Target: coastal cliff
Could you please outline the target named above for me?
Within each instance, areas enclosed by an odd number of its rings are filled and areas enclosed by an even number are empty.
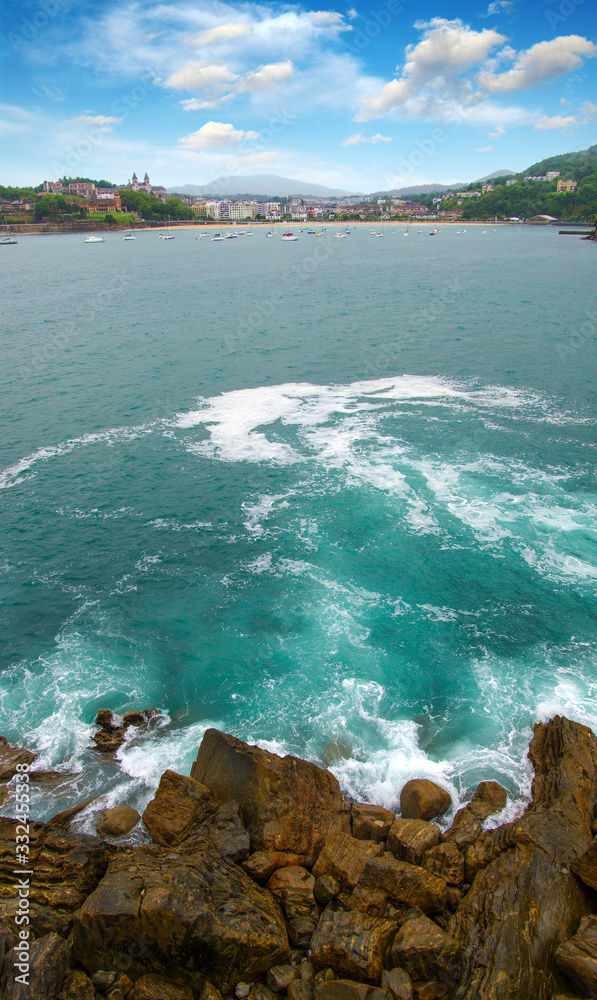
[[[400,814],[372,805],[348,802],[331,772],[294,757],[280,757],[213,729],[206,731],[190,776],[166,771],[142,818],[151,844],[113,843],[141,820],[126,804],[103,813],[96,838],[68,830],[75,808],[43,824],[28,822],[26,866],[16,861],[25,839],[9,797],[1,807],[8,817],[0,819],[0,995],[7,1000],[218,1000],[226,996],[256,1000],[546,1000],[597,996],[597,740],[589,728],[560,717],[536,726],[528,754],[534,770],[531,800],[522,818],[487,831],[482,824],[503,809],[507,795],[497,782],[484,781],[444,832],[434,821],[452,805],[447,791],[426,780],[409,781],[400,794]],[[34,753],[0,745],[0,778],[13,782],[33,764]],[[143,724],[143,713],[131,713],[130,725]]]

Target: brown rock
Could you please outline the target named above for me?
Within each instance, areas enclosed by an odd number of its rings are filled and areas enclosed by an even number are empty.
[[[92,974],[91,979],[92,983],[97,990],[101,992],[105,992],[109,989],[112,988],[116,980],[117,976],[116,972],[109,970],[98,970]]]
[[[444,842],[451,842],[460,850],[464,852],[479,838],[483,831],[480,821],[473,814],[468,807],[464,807],[457,812],[452,825],[442,838]]]
[[[134,987],[134,982],[124,973],[116,977],[112,988],[115,988],[120,990],[124,997],[128,997],[128,995]]]
[[[148,803],[142,818],[153,840],[163,846],[176,846],[189,836],[194,829],[217,811],[220,804],[207,788],[192,778],[167,770],[162,776],[154,798]]]
[[[413,980],[436,980],[452,983],[457,979],[458,963],[460,949],[458,943],[427,917],[419,911],[406,919],[398,931],[390,951],[390,962],[406,971]]]
[[[0,987],[0,994],[4,1000],[53,1000],[58,992],[68,968],[69,960],[69,949],[65,940],[53,933],[33,941],[28,952],[29,958],[29,980],[27,985],[16,982],[16,977],[23,973],[17,966],[21,964],[20,955],[14,947],[5,958]]]
[[[256,851],[246,860],[241,864],[246,873],[257,882],[264,883],[268,880],[275,870],[275,865],[271,853],[264,851]]]
[[[202,988],[199,1000],[223,1000],[220,991],[208,980],[206,980]]]
[[[300,980],[295,980],[289,985],[287,995],[288,1000],[313,1000],[314,994],[313,983]]]
[[[29,823],[29,867],[34,870],[35,876],[31,881],[29,900],[32,920],[48,906],[58,921],[62,912],[71,913],[78,908],[104,875],[108,861],[105,845],[97,838],[68,832],[41,824]],[[16,821],[7,819],[0,819],[0,901],[14,901],[14,884]]]
[[[597,843],[593,842],[587,851],[579,858],[572,863],[571,867],[574,872],[586,885],[597,891]]]
[[[40,770],[28,771],[30,784],[56,785],[73,781],[76,775],[72,774],[66,774],[61,772]]]
[[[82,801],[71,807],[56,814],[50,818],[47,823],[48,826],[61,827],[65,829],[69,828],[72,820],[89,805],[96,801],[95,797]]]
[[[330,967],[339,975],[360,981],[379,982],[387,949],[396,932],[396,925],[390,921],[374,919],[357,912],[332,911],[328,907],[322,915],[311,943],[311,958],[316,967]]]
[[[18,771],[17,765],[24,765],[28,766],[36,759],[38,755],[32,751],[11,745],[5,737],[0,737],[0,782],[7,782],[11,780]]]
[[[441,832],[438,826],[421,819],[408,819],[398,818],[393,823],[388,834],[387,843],[388,850],[392,852],[396,858],[419,866],[425,852],[439,844],[441,837]]]
[[[101,729],[96,733],[92,737],[99,751],[106,754],[113,754],[125,743],[125,728],[110,730]]]
[[[340,890],[340,884],[336,879],[328,875],[321,875],[316,880],[314,890],[314,895],[316,900],[321,906],[325,906],[337,896]]]
[[[437,816],[443,815],[451,806],[451,798],[448,792],[437,784],[426,779],[414,779],[406,783],[401,792],[400,799],[401,815],[403,819],[418,819],[429,820]]]
[[[378,842],[386,839],[390,828],[395,818],[395,812],[374,805],[357,803],[351,805],[351,816],[352,836],[357,839]]]
[[[287,929],[289,940],[294,947],[298,949],[305,949],[309,948],[311,940],[316,928],[316,923],[314,920],[304,916],[296,916],[287,921]]]
[[[465,858],[453,842],[447,842],[439,845],[425,852],[423,857],[422,866],[448,883],[458,885],[464,881],[465,873]]]
[[[450,992],[451,987],[448,983],[439,981],[428,981],[424,983],[418,982],[415,986],[415,1000],[441,1000],[441,998],[446,997]]]
[[[94,721],[98,725],[104,730],[109,732],[110,731],[118,730],[123,728],[123,721],[122,716],[117,715],[110,710],[99,710]]]
[[[238,800],[244,825],[249,834],[252,848],[295,853],[307,867],[312,865],[319,853],[328,834],[333,830],[350,831],[350,807],[342,795],[338,781],[331,773],[292,756],[282,758],[211,728],[205,734],[191,775],[222,801]]]
[[[400,968],[395,968],[388,971],[383,971],[381,979],[381,985],[390,991],[395,1000],[412,1000],[413,992],[412,982],[407,972]]]
[[[509,823],[490,831],[483,832],[475,842],[467,849],[465,857],[466,879],[471,884],[476,874],[506,850],[514,846],[515,842],[514,835],[514,823]]]
[[[500,812],[504,809],[507,799],[507,795],[506,791],[498,782],[492,781],[483,781],[477,787],[468,806],[469,809],[478,820],[482,822],[490,816]]]
[[[208,838],[220,852],[224,856],[237,863],[245,862],[249,858],[250,845],[249,836],[242,823],[239,811],[239,804],[234,800],[221,806],[214,815],[197,828],[197,834]]]
[[[446,901],[446,882],[422,868],[398,860],[386,852],[382,857],[372,858],[366,866],[359,880],[357,887],[360,891],[364,888],[381,890],[392,900],[412,906],[418,905],[425,913],[438,912],[445,908]]]
[[[193,1000],[193,993],[190,988],[178,985],[158,974],[147,974],[138,979],[132,991],[128,996],[128,1000]]]
[[[575,936],[558,947],[556,954],[556,961],[560,970],[570,981],[582,996],[597,1000],[597,915],[589,915],[582,919],[578,930]]]
[[[313,875],[317,878],[324,875],[330,876],[336,880],[342,889],[351,889],[355,886],[369,859],[381,855],[383,851],[383,845],[370,842],[358,840],[345,833],[334,831],[329,834],[313,867]]]
[[[348,908],[373,917],[389,917],[387,910],[387,903],[388,897],[386,891],[359,883],[353,891],[349,899]]]
[[[283,964],[285,965],[274,966],[268,970],[266,978],[267,984],[273,992],[283,992],[287,990],[291,982],[301,977],[299,971],[290,964]]]
[[[305,917],[316,924],[319,917],[318,911],[314,896],[315,878],[305,868],[297,866],[280,869],[273,874],[268,883],[267,887],[280,904],[288,920],[292,920],[298,917]]]
[[[108,837],[120,837],[129,833],[137,824],[141,818],[139,813],[134,809],[126,805],[121,805],[104,811],[99,818],[96,829],[99,836],[104,839]]]
[[[95,996],[95,990],[91,981],[84,972],[79,970],[69,973],[63,983],[62,988],[58,996],[58,1000],[94,1000]]]
[[[332,981],[320,983],[315,989],[315,1000],[389,1000],[386,991],[361,982],[345,979],[336,979]]]
[[[329,741],[324,748],[322,752],[322,760],[326,767],[336,764],[343,760],[351,758],[352,753],[352,748],[346,741],[341,738],[336,738]]]
[[[112,860],[109,871],[75,916],[73,939],[75,957],[90,972],[104,967],[139,975],[154,972],[177,979],[177,969],[195,989],[200,989],[206,975],[218,989],[229,990],[240,979],[252,980],[274,965],[284,963],[290,957],[284,918],[271,894],[257,886],[243,871],[206,842],[180,853],[156,848],[121,848]]]
[[[7,800],[11,798],[13,794],[13,790],[10,786],[6,785],[0,785],[0,809]]]
[[[152,708],[141,711],[137,710],[125,713],[123,717],[123,722],[125,726],[131,725],[135,727],[139,727],[145,725],[153,718],[159,714],[159,710],[155,708]]]

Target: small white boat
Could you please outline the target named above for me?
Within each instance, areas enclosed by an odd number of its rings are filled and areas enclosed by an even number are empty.
[[[211,239],[211,241],[222,241],[226,239],[226,237],[218,233],[216,233]]]
[[[239,235],[243,235],[245,234],[227,233],[224,238],[227,239],[234,239],[238,238]]]
[[[282,241],[296,241],[300,238],[291,232],[284,233],[281,237]]]
[[[334,238],[348,238],[349,234],[344,232],[341,232],[334,234]]]
[[[266,236],[266,238],[270,238],[275,237],[275,234],[273,230],[265,234]]]
[[[94,243],[105,242],[105,238],[103,237],[90,235],[85,238],[84,243]]]
[[[5,232],[0,238],[0,243],[3,245],[14,245],[18,242],[15,234],[10,232],[6,219],[5,213],[3,213],[4,219],[4,226]]]

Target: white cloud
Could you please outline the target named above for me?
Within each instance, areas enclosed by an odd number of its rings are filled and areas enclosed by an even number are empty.
[[[597,105],[589,101],[585,101],[580,110],[582,114],[587,115],[594,121],[597,122]]]
[[[239,92],[275,92],[276,88],[282,83],[288,80],[293,74],[295,68],[291,60],[280,62],[267,64],[248,74],[240,83],[237,88]]]
[[[356,133],[343,140],[341,144],[343,147],[361,144],[369,144],[374,145],[380,142],[388,143],[392,141],[391,137],[386,137],[378,133],[373,136],[369,137],[364,136],[363,133]]]
[[[181,148],[197,152],[199,151],[233,145],[243,140],[259,138],[259,132],[238,130],[230,123],[222,123],[210,121],[195,132],[181,138],[178,142]]]
[[[493,152],[494,148],[493,146],[483,146],[485,147],[480,147],[473,150],[475,152],[480,153],[484,153]]]
[[[190,44],[201,46],[211,45],[230,41],[251,34],[253,30],[252,24],[245,22],[231,22],[208,29],[202,32],[197,36],[190,40]]]
[[[235,96],[231,93],[219,97],[207,100],[201,100],[197,98],[182,100],[180,103],[181,108],[185,111],[195,111],[209,109],[219,106],[225,102],[230,100]]]
[[[451,76],[471,68],[486,58],[491,50],[507,39],[496,31],[487,29],[477,32],[457,19],[451,21],[440,18],[435,18],[428,22],[417,22],[415,27],[424,30],[424,37],[417,45],[407,47],[406,53],[407,59],[404,69],[404,75],[416,81],[423,81],[446,75]]]
[[[586,38],[576,35],[569,35],[538,43],[518,54],[512,68],[502,73],[483,71],[477,75],[477,82],[490,93],[508,93],[515,90],[528,89],[558,78],[579,68],[582,64],[584,58],[591,58],[597,55],[597,46]]]
[[[358,11],[354,8],[352,8],[347,11],[347,15],[346,16],[351,20],[353,20],[358,17]]]
[[[470,82],[459,79],[459,75],[486,59],[491,50],[507,39],[496,31],[487,29],[478,32],[459,21],[436,18],[429,22],[417,22],[415,26],[424,32],[420,43],[406,48],[406,60],[401,78],[386,83],[373,95],[362,100],[356,121],[365,121],[382,116],[389,111],[406,103],[409,99],[422,97],[428,85],[427,101],[437,110],[438,102],[449,96],[459,95],[461,101],[470,102],[472,91]],[[410,111],[416,114],[418,110],[412,105]]]
[[[112,126],[118,124],[122,124],[122,119],[115,117],[100,115],[87,115],[83,114],[73,118],[74,122],[100,127],[101,131],[108,132],[112,132]]]
[[[506,129],[502,126],[498,125],[495,130],[495,131],[488,133],[490,138],[498,138],[506,133]]]
[[[574,116],[543,116],[536,121],[533,126],[535,130],[545,131],[559,129],[567,129],[579,123],[579,119]]]
[[[221,64],[208,64],[204,62],[191,60],[178,70],[170,75],[161,85],[179,90],[198,91],[210,87],[228,85],[236,76]]]
[[[502,11],[507,12],[514,7],[514,0],[494,0],[489,5],[485,16],[494,16],[502,12]]]

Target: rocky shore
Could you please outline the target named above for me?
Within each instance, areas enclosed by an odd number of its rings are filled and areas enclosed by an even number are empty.
[[[426,779],[409,781],[400,792],[400,815],[378,806],[348,802],[331,772],[294,757],[282,758],[213,729],[206,731],[190,776],[166,771],[142,818],[126,804],[102,813],[95,837],[68,829],[77,808],[59,814],[47,823],[20,822],[14,790],[35,779],[33,752],[0,743],[0,780],[7,783],[0,824],[0,995],[7,1000],[245,1000],[561,1000],[597,996],[597,739],[587,727],[559,717],[536,726],[528,753],[534,770],[531,802],[520,819],[486,831],[482,824],[505,807],[506,793],[495,781],[483,781],[444,833],[434,821],[451,807],[449,793]],[[117,722],[101,712],[98,752],[111,753],[129,725],[144,725],[149,713],[132,713]],[[140,846],[113,842],[142,822],[153,842]]]

